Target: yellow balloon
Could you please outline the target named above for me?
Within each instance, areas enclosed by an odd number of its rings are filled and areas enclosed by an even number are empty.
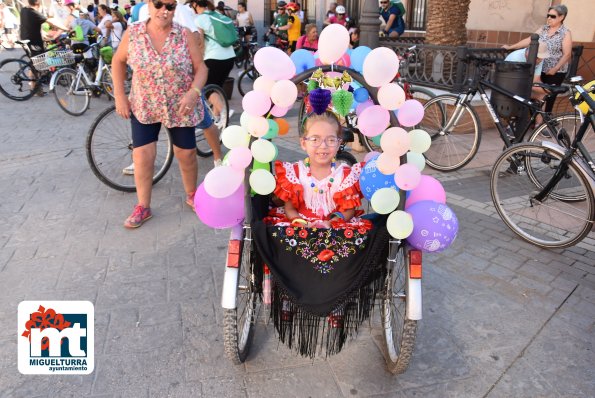
[[[251,148],[252,156],[259,162],[263,163],[267,163],[271,162],[275,159],[277,152],[275,145],[271,142],[265,139],[259,139],[252,142]]]
[[[411,216],[404,211],[398,210],[390,214],[387,220],[387,229],[390,235],[396,239],[404,239],[411,235],[413,231],[413,220]]]
[[[424,170],[426,163],[425,158],[422,154],[415,152],[411,152],[411,151],[407,153],[407,163],[411,163],[415,165],[418,168],[420,172]]]
[[[412,152],[423,153],[429,149],[431,144],[431,137],[426,131],[418,129],[413,129],[408,134],[410,138],[410,149]]]
[[[230,149],[237,147],[248,147],[250,138],[250,136],[246,130],[242,126],[232,125],[224,129],[221,134],[221,139],[224,146]]]
[[[252,171],[249,178],[249,182],[252,189],[258,194],[263,195],[267,195],[273,192],[275,188],[276,184],[275,178],[269,171],[262,169],[258,169]]]
[[[375,212],[382,214],[388,214],[396,209],[400,201],[400,197],[399,193],[396,189],[390,188],[381,188],[376,191],[372,196],[370,201],[371,205]]]

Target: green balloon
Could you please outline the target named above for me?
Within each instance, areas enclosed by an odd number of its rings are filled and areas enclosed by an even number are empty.
[[[252,166],[252,171],[260,169],[263,169],[268,171],[272,170],[270,168],[270,163],[263,163],[256,160],[254,160]]]
[[[269,128],[267,132],[263,137],[265,139],[272,139],[278,136],[279,129],[279,125],[273,120],[271,119],[267,119],[268,125],[269,123]]]
[[[379,135],[372,137],[372,141],[373,141],[375,145],[380,146],[380,142],[381,140],[382,134],[379,134]]]

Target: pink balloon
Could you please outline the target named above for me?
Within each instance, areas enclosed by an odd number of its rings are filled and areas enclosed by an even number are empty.
[[[267,119],[261,116],[257,116],[255,117],[251,117],[248,122],[248,130],[251,135],[258,138],[264,136],[268,132],[269,126]]]
[[[229,165],[236,170],[242,171],[249,166],[252,160],[252,154],[250,149],[245,147],[236,147],[231,149],[228,155]]]
[[[446,203],[446,193],[441,183],[433,177],[428,175],[422,175],[419,183],[407,196],[405,205],[405,209],[408,209],[409,207],[417,202],[428,200],[444,204]]]
[[[276,117],[282,117],[286,115],[290,108],[291,107],[279,107],[278,105],[274,105],[272,109],[271,110],[271,114]]]
[[[297,98],[298,93],[297,86],[290,80],[281,80],[276,82],[273,86],[271,90],[271,98],[274,104],[283,107],[289,107],[293,105]]]
[[[422,121],[424,114],[424,110],[423,106],[419,101],[415,100],[406,100],[403,104],[399,109],[397,117],[399,122],[402,126],[411,127],[416,125]]]
[[[294,63],[286,53],[275,47],[269,46],[267,47],[263,47],[257,51],[254,57],[254,64],[259,73],[273,80],[291,79],[296,74],[296,68]]]
[[[271,100],[268,94],[263,91],[254,90],[245,94],[242,100],[242,106],[244,110],[249,114],[253,116],[262,116],[270,110],[271,106]]]
[[[366,57],[363,64],[363,74],[366,81],[370,86],[376,87],[380,87],[393,81],[399,69],[399,60],[394,50],[386,47],[377,47],[370,52]]]
[[[394,155],[386,152],[381,154],[376,160],[376,164],[378,169],[382,174],[389,175],[394,174],[400,165],[400,161],[399,157]]]
[[[374,151],[367,153],[364,158],[364,163],[366,163],[373,158],[379,156],[380,154],[380,152]]]
[[[243,220],[245,216],[244,205],[244,195],[245,191],[243,183],[230,196],[223,198],[214,198],[207,193],[204,187],[204,182],[197,189],[194,199],[195,210],[197,215],[202,222],[208,226],[214,228],[228,228],[240,224]]]
[[[413,190],[419,184],[421,177],[421,173],[417,167],[412,164],[407,163],[403,164],[396,170],[394,180],[398,187],[406,191]]]
[[[379,88],[378,93],[378,101],[381,106],[388,110],[394,110],[400,108],[404,103],[406,98],[404,90],[396,83],[389,83]]]
[[[397,127],[391,127],[384,132],[380,140],[380,144],[384,152],[389,153],[397,157],[403,155],[409,150],[410,146],[410,138],[408,134],[404,129]]]
[[[242,183],[244,179],[244,173],[235,169],[230,166],[222,166],[211,169],[207,174],[203,182],[205,186],[205,189],[210,196],[217,198],[223,198],[232,194]]]
[[[349,67],[351,64],[351,60],[349,54],[346,53],[335,63],[340,66]]]
[[[363,111],[374,104],[372,100],[368,99],[368,100],[364,102],[357,105],[356,109],[356,113],[358,116],[359,117]]]
[[[358,119],[358,128],[365,136],[373,137],[382,133],[390,123],[390,117],[389,112],[378,105],[373,105],[368,107],[362,112]]]

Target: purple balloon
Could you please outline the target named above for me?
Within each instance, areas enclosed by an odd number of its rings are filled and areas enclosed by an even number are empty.
[[[406,210],[412,216],[413,222],[413,232],[407,239],[408,243],[414,247],[425,252],[441,252],[450,246],[454,241],[457,235],[458,229],[458,220],[455,214],[447,205],[432,201],[426,200],[415,203]]]
[[[242,222],[245,216],[244,205],[244,197],[245,189],[243,184],[230,196],[222,198],[214,198],[207,193],[204,188],[204,183],[201,183],[197,190],[194,198],[195,210],[199,218],[202,222],[210,227],[219,229],[232,227]]]

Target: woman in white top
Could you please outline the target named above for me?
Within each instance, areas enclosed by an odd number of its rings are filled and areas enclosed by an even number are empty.
[[[110,37],[111,41],[111,45],[114,51],[116,50],[119,44],[124,33],[126,23],[124,18],[120,12],[116,10],[112,10],[111,21],[106,21],[106,27],[110,29],[111,31]]]
[[[98,13],[97,18],[100,22],[96,25],[101,31],[102,36],[105,38],[109,38],[111,33],[111,29],[106,26],[107,22],[112,21],[112,17],[111,17],[109,8],[104,4],[100,4],[98,7]]]
[[[238,2],[238,12],[236,15],[236,23],[239,29],[239,36],[245,43],[249,43],[251,41],[253,32],[254,25],[254,21],[251,13],[247,11],[246,3],[242,2]]]

